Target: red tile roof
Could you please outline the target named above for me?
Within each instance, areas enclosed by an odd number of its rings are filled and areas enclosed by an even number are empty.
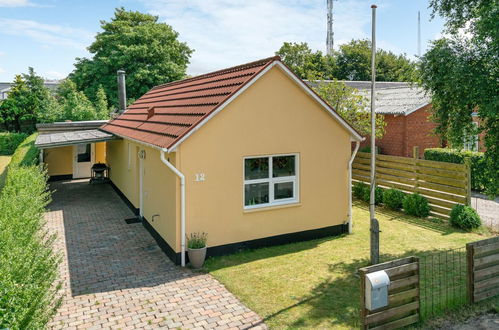
[[[121,136],[163,148],[170,148],[246,84],[273,62],[280,59],[278,57],[272,57],[261,60],[183,80],[156,86],[137,100],[120,116],[101,127],[105,131]]]

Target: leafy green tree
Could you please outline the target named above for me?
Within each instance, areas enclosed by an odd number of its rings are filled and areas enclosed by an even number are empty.
[[[349,43],[341,45],[337,55],[337,65],[334,74],[336,79],[345,80],[366,81],[371,80],[371,42],[366,39],[361,40],[353,40]],[[418,77],[416,64],[408,59],[404,54],[400,55],[381,49],[377,49],[376,54],[376,77],[377,81],[415,81]]]
[[[461,147],[467,134],[475,130],[472,123],[472,113],[477,112],[480,119],[479,132],[485,133],[485,147],[486,176],[491,179],[486,188],[488,195],[499,195],[499,47],[499,6],[497,1],[481,0],[431,0],[430,5],[433,9],[433,15],[438,14],[446,19],[446,37],[434,41],[429,50],[421,59],[421,74],[422,86],[432,94],[432,118],[438,124],[437,132],[454,147]]]
[[[100,85],[102,86],[110,104],[117,107],[118,101],[116,75],[117,70],[124,69],[127,74],[127,95],[131,98],[137,99],[151,88],[156,85],[180,79],[184,77],[186,69],[192,51],[185,43],[178,41],[178,33],[167,24],[157,22],[159,17],[134,11],[127,11],[123,8],[117,8],[114,16],[109,22],[101,21],[102,32],[98,33],[94,41],[88,48],[93,58],[77,58],[74,71],[70,74],[69,78],[76,83],[78,90],[84,91],[86,95],[94,101]]]
[[[320,75],[327,79],[333,79],[332,73],[335,66],[334,57],[329,56],[325,56],[319,51],[313,52],[309,47],[307,43],[293,43],[285,42],[276,53],[289,68],[302,79],[306,79],[311,75]]]
[[[102,86],[99,86],[96,96],[95,107],[97,117],[96,119],[104,120],[105,119],[109,119],[110,117],[110,110],[108,106],[108,103],[106,95],[104,90]]]
[[[346,84],[335,79],[331,81],[327,81],[321,80],[316,77],[309,77],[313,80],[317,80],[317,84],[313,87],[314,91],[324,99],[331,106],[351,125],[363,136],[369,136],[371,133],[369,103],[367,98],[357,93],[355,89],[348,86]],[[383,115],[376,115],[376,137],[381,138],[384,133],[385,123]]]
[[[60,116],[61,116],[59,120],[70,120],[74,121],[91,120],[97,119],[97,113],[92,103],[83,92],[77,90],[74,82],[66,78],[59,86],[57,90],[57,96],[61,109]]]
[[[9,130],[30,132],[34,130],[38,116],[49,110],[53,100],[51,100],[52,96],[50,90],[44,86],[44,79],[38,76],[30,66],[27,74],[17,75],[16,76],[9,92],[7,99],[2,102],[0,106],[0,119]]]

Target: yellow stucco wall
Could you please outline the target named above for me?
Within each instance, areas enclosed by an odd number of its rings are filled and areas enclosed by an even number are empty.
[[[95,143],[95,163],[106,163],[106,142],[97,142],[99,143]]]
[[[201,231],[208,232],[208,246],[214,246],[342,224],[347,220],[348,206],[348,184],[347,165],[350,155],[350,134],[294,82],[288,78],[278,67],[274,67],[205,125],[182,143],[179,149],[180,167],[186,178],[187,211],[187,233]],[[291,206],[245,211],[243,207],[243,158],[249,156],[299,153],[299,177],[300,203]],[[195,173],[205,173],[205,182],[195,182]]]
[[[143,215],[159,234],[165,239],[172,249],[175,249],[179,235],[176,230],[179,217],[179,210],[176,206],[178,198],[178,185],[175,175],[161,162],[160,157],[159,150],[144,146],[129,140],[123,139],[124,140],[107,141],[107,162],[110,167],[110,177],[112,181],[136,208],[140,208],[140,185],[139,161],[138,154],[139,150],[145,150],[146,157],[143,161]],[[168,156],[171,162],[175,164],[175,153]]]
[[[71,175],[73,172],[73,146],[64,146],[66,147],[61,147],[46,149],[45,148],[43,158],[47,168],[48,174],[49,176],[66,175]]]

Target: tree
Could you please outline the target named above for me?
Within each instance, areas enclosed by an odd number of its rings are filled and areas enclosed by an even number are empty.
[[[341,45],[339,51],[336,56],[337,60],[336,70],[334,72],[335,78],[343,80],[352,80],[367,81],[371,79],[371,41],[364,39],[362,40],[353,40],[349,43]],[[376,77],[377,81],[406,81],[411,82],[417,80],[417,68],[416,64],[408,59],[405,54],[397,55],[391,52],[381,49],[377,49],[376,54]]]
[[[497,1],[479,0],[431,0],[430,5],[433,9],[433,15],[438,13],[446,19],[446,37],[434,41],[429,50],[421,59],[421,75],[422,85],[432,96],[432,118],[438,124],[437,133],[447,140],[455,147],[462,147],[467,134],[475,129],[472,123],[472,113],[477,112],[480,119],[479,132],[485,133],[485,151],[486,174],[490,181],[486,188],[489,195],[499,195],[499,93],[499,43],[499,8]]]
[[[317,81],[317,85],[312,89],[320,96],[332,107],[351,125],[363,136],[370,136],[371,132],[371,118],[369,108],[369,103],[367,98],[357,93],[355,89],[348,86],[342,82],[335,79],[331,81],[318,80],[315,76],[313,79]],[[385,122],[383,115],[376,115],[376,137],[381,138],[384,133]]]
[[[97,113],[92,103],[83,92],[77,90],[74,82],[66,78],[59,86],[57,90],[57,95],[60,106],[60,120],[70,120],[74,121],[91,120],[97,119]]]
[[[167,24],[158,22],[158,17],[134,11],[127,11],[123,8],[117,8],[114,16],[109,22],[101,21],[102,32],[98,33],[94,41],[88,48],[89,52],[93,54],[93,58],[77,58],[74,71],[70,74],[69,78],[76,83],[78,90],[82,90],[91,100],[95,101],[99,87],[102,86],[110,104],[117,107],[118,101],[116,74],[117,70],[124,69],[127,74],[127,96],[136,99],[156,85],[180,79],[184,77],[187,65],[192,51],[185,43],[178,41],[178,33]]]
[[[3,101],[0,107],[0,116],[1,120],[9,130],[32,132],[35,128],[35,124],[39,116],[49,110],[53,100],[49,89],[44,86],[44,79],[36,75],[32,67],[30,67],[27,74],[17,75],[16,76],[9,92],[7,99]]]
[[[276,53],[289,68],[302,79],[306,79],[311,75],[320,75],[324,77],[324,79],[332,79],[332,75],[335,64],[334,63],[334,57],[328,56],[324,56],[320,51],[312,52],[307,43],[294,43],[284,42],[280,49]]]
[[[97,118],[98,119],[102,120],[109,119],[110,117],[110,110],[108,106],[108,103],[106,95],[104,90],[102,86],[99,86],[96,96],[95,107]]]

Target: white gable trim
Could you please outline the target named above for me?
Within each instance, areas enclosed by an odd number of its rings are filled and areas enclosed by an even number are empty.
[[[422,104],[421,104],[414,108],[408,111],[403,112],[404,116],[407,116],[420,109],[430,104],[431,104],[431,102],[427,102]]]
[[[277,60],[275,60],[259,73],[245,85],[235,93],[214,111],[199,123],[191,130],[171,147],[167,150],[170,152],[174,151],[178,146],[195,132],[203,126],[212,118],[221,111],[236,98],[252,85],[260,78],[276,65],[298,84],[299,86],[317,102],[339,122],[342,126],[348,130],[355,141],[362,141],[364,138],[360,135],[335,111],[314,92],[311,88],[288,69],[284,64]]]

